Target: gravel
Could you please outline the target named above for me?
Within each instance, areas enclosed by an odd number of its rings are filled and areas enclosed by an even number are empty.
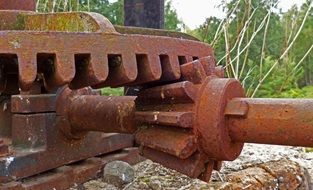
[[[133,181],[122,188],[118,188],[112,185],[105,183],[102,179],[94,180],[71,189],[80,190],[98,190],[102,189],[115,190],[121,189],[128,190],[160,190],[164,189],[169,190],[206,189],[213,189],[208,184],[197,179],[192,179],[173,170],[165,168],[160,165],[149,160],[147,160],[134,166],[135,173],[135,177]],[[227,182],[226,175],[230,174],[261,163],[283,159],[289,159],[296,162],[308,171],[308,173],[312,179],[313,173],[313,153],[305,153],[303,148],[280,146],[259,145],[253,144],[246,144],[240,157],[236,160],[232,162],[224,162],[222,170],[219,172],[214,171],[210,184],[215,183]]]

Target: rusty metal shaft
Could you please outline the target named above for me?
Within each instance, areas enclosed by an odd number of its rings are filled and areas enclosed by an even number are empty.
[[[134,123],[135,109],[134,97],[109,97],[103,96],[83,95],[81,96],[75,96],[71,101],[69,105],[68,114],[68,118],[70,123],[72,127],[72,132],[78,132],[97,131],[107,133],[133,133],[137,130]]]
[[[231,139],[236,142],[255,143],[285,145],[296,146],[313,147],[313,100],[305,99],[260,99],[238,98],[229,102],[229,106],[225,109],[228,115],[228,122]],[[241,114],[245,116],[237,116]],[[236,114],[231,114],[229,113],[238,113]]]

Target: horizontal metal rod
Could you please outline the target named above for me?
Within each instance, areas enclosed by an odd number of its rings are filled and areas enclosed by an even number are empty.
[[[230,135],[233,141],[238,142],[270,144],[296,146],[313,147],[313,100],[303,99],[258,99],[238,98],[229,102],[226,109],[226,113]]]
[[[72,99],[69,108],[68,114],[68,118],[74,132],[91,131],[95,131],[107,133],[134,133],[137,129],[134,123],[135,119],[135,102],[134,104],[135,97],[126,96],[116,97],[86,95],[84,96],[77,96]]]

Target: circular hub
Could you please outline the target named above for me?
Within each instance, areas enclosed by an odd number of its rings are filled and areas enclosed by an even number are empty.
[[[72,127],[69,121],[67,112],[68,113],[70,106],[71,100],[76,97],[82,95],[92,95],[93,93],[91,88],[84,88],[77,90],[72,90],[67,87],[63,87],[58,90],[57,95],[56,105],[57,123],[57,127],[66,138],[72,140],[78,140],[84,137],[87,133],[88,132],[77,132],[72,130]]]
[[[224,114],[224,112],[227,102],[232,99],[238,97],[244,97],[244,91],[241,85],[237,80],[231,79],[217,78],[209,77],[207,79],[202,87],[198,101],[197,112],[197,128],[200,138],[200,145],[204,152],[211,158],[218,160],[233,160],[237,158],[241,152],[243,147],[243,143],[236,143],[231,141],[228,128]]]

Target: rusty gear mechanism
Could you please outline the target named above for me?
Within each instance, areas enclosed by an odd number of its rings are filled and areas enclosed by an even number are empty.
[[[83,182],[91,178],[109,160],[123,159],[133,162],[139,157],[136,153],[192,177],[209,181],[213,169],[219,170],[223,161],[231,161],[238,157],[245,143],[257,143],[313,147],[311,114],[313,110],[313,100],[269,99],[250,99],[244,97],[244,90],[238,80],[225,78],[223,68],[216,65],[212,49],[209,45],[200,42],[184,34],[174,33],[158,30],[146,30],[133,28],[115,27],[103,16],[93,13],[63,13],[43,14],[27,11],[13,11],[5,10],[0,12],[1,23],[0,30],[0,78],[1,104],[3,108],[0,112],[0,189],[37,189],[50,187],[67,188],[74,184]],[[132,87],[137,86],[137,96],[101,96],[97,89],[108,87]],[[48,171],[44,176],[30,177]],[[27,5],[23,10],[28,10],[34,5]],[[115,152],[123,149],[126,153]],[[73,164],[86,159],[88,161]],[[53,174],[50,169],[56,169]]]

